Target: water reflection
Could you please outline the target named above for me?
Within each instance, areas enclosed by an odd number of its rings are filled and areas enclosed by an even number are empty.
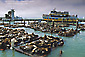
[[[12,57],[15,57],[15,50],[12,50]]]
[[[6,52],[7,51],[2,51],[2,55],[3,57],[7,57]]]
[[[85,47],[85,41],[84,40],[85,40],[85,31],[80,31],[80,34],[79,33],[72,37],[62,37],[62,36],[58,36],[57,32],[56,34],[52,34],[53,36],[60,37],[60,38],[63,38],[65,43],[64,43],[64,46],[61,47],[58,47],[50,53],[47,57],[59,57],[59,52],[61,49],[64,50],[65,52],[63,52],[62,57],[82,57],[85,56],[84,52],[85,53],[85,48],[84,48]],[[12,50],[10,51],[10,50],[6,50],[6,51],[0,51],[0,57],[30,57],[23,54],[19,53],[14,50]],[[28,32],[29,34],[31,33],[34,32],[35,34],[38,34],[39,36],[44,36],[44,34],[46,34],[46,35],[51,35],[51,33],[44,33],[39,31],[35,31],[33,29],[30,29],[30,28],[25,28],[26,32]],[[68,29],[72,27],[67,27]],[[20,54],[21,56],[19,56]],[[74,27],[75,28],[75,27]],[[81,47],[82,47],[82,48]],[[8,51],[9,51],[9,52]]]

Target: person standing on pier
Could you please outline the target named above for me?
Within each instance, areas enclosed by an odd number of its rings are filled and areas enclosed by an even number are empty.
[[[12,38],[11,41],[11,45],[10,49],[13,49],[15,40],[15,38]]]

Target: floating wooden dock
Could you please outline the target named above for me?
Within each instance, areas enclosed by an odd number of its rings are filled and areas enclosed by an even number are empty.
[[[14,50],[23,54],[33,57],[45,57],[45,56],[33,55],[32,55],[29,53],[25,52],[22,50],[18,48],[14,48]]]

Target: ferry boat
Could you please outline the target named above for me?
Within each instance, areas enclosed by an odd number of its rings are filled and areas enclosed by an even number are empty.
[[[61,21],[68,22],[68,21],[71,22],[76,22],[78,19],[77,15],[70,15],[69,12],[65,11],[63,12],[59,11],[55,11],[55,9],[53,9],[50,14],[43,14],[43,19],[47,21],[56,21],[63,22]]]

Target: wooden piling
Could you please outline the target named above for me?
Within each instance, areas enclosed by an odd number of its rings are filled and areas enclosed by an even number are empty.
[[[29,25],[29,20],[28,23]]]
[[[24,21],[24,27],[25,25],[25,19]]]
[[[21,22],[22,24],[22,19]]]
[[[78,20],[76,20],[76,30],[78,27]]]
[[[47,20],[47,24],[48,26],[48,21],[50,20]]]
[[[54,26],[54,20],[52,20],[53,24],[53,28]]]
[[[4,24],[4,19],[3,21],[3,26]]]
[[[9,21],[9,26],[10,24],[10,19]]]
[[[53,28],[54,26],[54,20],[53,22]]]

